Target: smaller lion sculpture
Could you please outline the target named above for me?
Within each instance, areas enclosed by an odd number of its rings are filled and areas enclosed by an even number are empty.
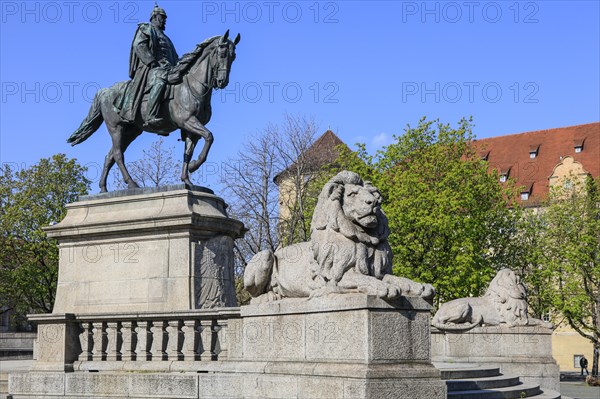
[[[511,269],[502,269],[497,274],[482,297],[464,298],[456,299],[442,304],[432,320],[432,325],[441,330],[468,330],[481,325],[492,326],[504,324],[510,327],[530,325],[541,325],[548,328],[552,328],[552,324],[528,317],[527,291],[517,275]]]
[[[369,182],[364,182],[355,172],[342,171],[326,183],[318,198],[311,225],[311,240],[278,249],[274,253],[268,250],[256,254],[247,265],[244,274],[244,286],[253,298],[252,303],[278,300],[284,298],[295,298],[323,296],[332,293],[361,292],[389,300],[404,296],[416,296],[431,301],[435,292],[433,286],[414,282],[408,279],[392,275],[392,252],[388,241],[389,231],[387,219],[381,208],[382,197],[378,189]]]

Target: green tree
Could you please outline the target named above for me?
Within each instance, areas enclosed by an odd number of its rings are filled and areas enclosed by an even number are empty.
[[[65,205],[77,200],[78,196],[87,194],[90,182],[85,175],[86,169],[78,164],[76,160],[67,158],[64,154],[59,154],[43,159],[29,168],[16,171],[7,164],[3,165],[0,171],[0,308],[12,309],[18,317],[30,312],[40,312],[51,313],[54,301],[58,271],[58,249],[55,241],[47,238],[42,227],[58,222],[64,217],[66,212]]]
[[[545,207],[533,217],[537,218],[536,230],[527,232],[531,235],[537,234],[538,248],[529,260],[531,265],[527,280],[536,282],[538,289],[536,293],[539,301],[546,309],[554,312],[556,321],[564,321],[582,336],[592,342],[595,349],[600,349],[600,195],[599,191],[600,181],[587,176],[584,181],[575,177],[565,179],[562,184],[552,188],[549,199]],[[599,358],[595,357],[593,370],[597,370]]]
[[[377,186],[384,196],[383,208],[388,218],[391,231],[389,239],[394,255],[394,274],[433,284],[438,292],[437,299],[443,302],[454,298],[480,294],[500,267],[514,267],[515,258],[512,238],[515,238],[518,210],[510,210],[515,191],[512,183],[501,185],[498,176],[478,154],[479,149],[475,146],[471,120],[462,119],[455,129],[436,120],[428,122],[424,117],[415,128],[408,126],[403,135],[394,138],[395,142],[370,156],[362,144],[356,152],[341,149],[340,168],[354,171]]]

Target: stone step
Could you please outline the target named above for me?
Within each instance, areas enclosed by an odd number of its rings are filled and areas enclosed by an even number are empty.
[[[480,390],[482,389],[448,392],[447,399],[515,399],[535,397],[535,395],[539,395],[542,394],[539,385],[526,383],[520,383],[520,384],[508,387]]]
[[[454,391],[461,391],[482,389],[486,389],[508,387],[518,385],[520,382],[519,377],[499,375],[498,376],[470,379],[457,379],[447,380],[446,382],[449,392]]]
[[[33,348],[12,348],[10,349],[0,349],[0,361],[11,360],[26,360],[33,359]]]
[[[559,393],[551,390],[545,389],[544,392],[538,395],[530,397],[532,398],[530,399],[572,399],[567,397],[563,396]]]
[[[464,368],[458,368],[454,369],[450,368],[439,368],[442,380],[452,380],[478,378],[482,378],[499,376],[500,374],[499,368],[495,367],[491,367],[479,366],[480,367]]]

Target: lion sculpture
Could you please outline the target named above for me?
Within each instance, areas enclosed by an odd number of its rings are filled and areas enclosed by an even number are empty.
[[[244,285],[253,298],[252,303],[278,300],[284,298],[295,298],[323,296],[332,293],[361,292],[390,300],[403,296],[416,296],[431,301],[435,292],[433,286],[414,282],[408,279],[392,276],[392,254],[388,239],[389,231],[387,219],[381,208],[382,197],[378,189],[369,182],[365,182],[355,173],[344,170],[328,181],[320,193],[311,223],[311,240],[279,249],[274,252],[263,251],[255,255],[245,268]]]
[[[432,325],[441,330],[468,330],[481,325],[492,326],[504,324],[510,327],[529,325],[542,325],[551,329],[552,324],[528,317],[527,291],[525,287],[520,281],[518,276],[511,269],[502,269],[497,274],[482,297],[462,298],[443,303],[432,320]]]

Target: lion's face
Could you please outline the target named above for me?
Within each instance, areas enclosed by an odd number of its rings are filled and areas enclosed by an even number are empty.
[[[499,271],[490,284],[486,292],[485,296],[495,298],[494,301],[504,304],[515,302],[523,302],[523,305],[526,309],[527,293],[526,288],[520,281],[519,277],[510,269],[503,269]]]
[[[377,226],[378,220],[377,210],[381,202],[380,194],[371,186],[363,186],[352,184],[345,184],[342,204],[342,208],[345,215],[349,219],[354,223],[365,228],[370,229]]]

